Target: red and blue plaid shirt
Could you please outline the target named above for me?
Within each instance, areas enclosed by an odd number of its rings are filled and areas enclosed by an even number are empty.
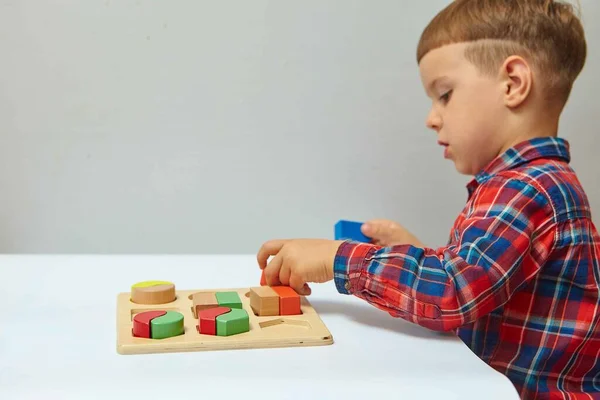
[[[433,330],[455,331],[468,347],[488,364],[508,377],[524,399],[600,399],[600,237],[593,223],[587,197],[571,166],[568,141],[558,138],[535,138],[513,147],[492,162],[468,184],[468,199],[464,209],[455,222],[447,245],[439,248],[421,248],[410,245],[383,246],[347,241],[341,245],[334,263],[334,280],[339,293],[354,295],[391,314]]]

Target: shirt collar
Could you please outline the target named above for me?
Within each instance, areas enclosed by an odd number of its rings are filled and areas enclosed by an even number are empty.
[[[562,160],[566,162],[570,162],[570,146],[568,141],[562,138],[552,137],[540,137],[521,142],[510,148],[490,162],[483,170],[476,174],[474,178],[468,185],[469,190],[485,182],[494,175],[541,158],[553,158]]]

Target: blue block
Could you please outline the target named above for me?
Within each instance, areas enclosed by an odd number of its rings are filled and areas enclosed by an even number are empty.
[[[366,236],[361,232],[360,228],[363,223],[355,221],[339,220],[335,225],[335,240],[351,240],[368,243],[372,240]]]

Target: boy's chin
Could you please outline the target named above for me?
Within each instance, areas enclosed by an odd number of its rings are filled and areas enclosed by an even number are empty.
[[[479,172],[472,168],[472,166],[459,162],[461,161],[452,160],[453,163],[457,172],[462,175],[469,176],[474,176]]]

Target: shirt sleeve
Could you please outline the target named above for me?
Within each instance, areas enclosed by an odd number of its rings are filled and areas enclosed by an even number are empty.
[[[334,280],[337,290],[343,294],[352,294],[391,314],[433,330],[448,331],[475,320],[501,306],[508,301],[513,293],[528,283],[537,273],[553,248],[556,228],[551,205],[544,194],[533,185],[516,179],[492,178],[476,191],[466,210],[464,218],[458,219],[448,245],[436,249],[402,245],[385,247],[345,240],[340,247],[334,261]]]

